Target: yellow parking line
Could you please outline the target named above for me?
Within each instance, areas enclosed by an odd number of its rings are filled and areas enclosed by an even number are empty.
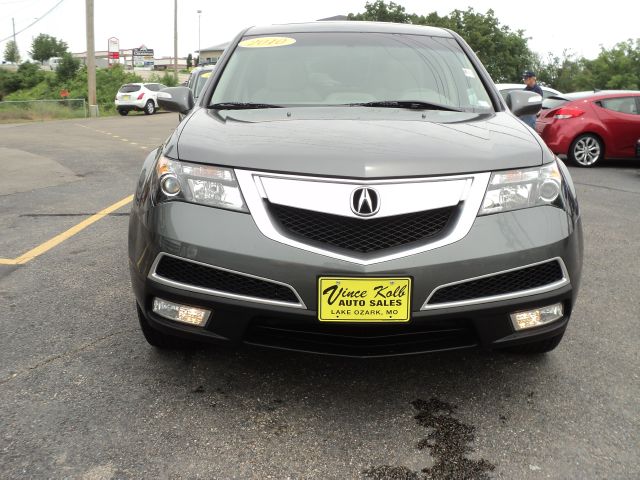
[[[130,195],[93,215],[67,230],[18,257],[14,259],[0,259],[0,264],[11,265],[20,265],[24,264],[55,247],[61,243],[75,235],[89,226],[115,211],[132,202],[134,195]]]

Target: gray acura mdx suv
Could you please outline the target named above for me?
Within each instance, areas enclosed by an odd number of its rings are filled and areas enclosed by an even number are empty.
[[[580,281],[583,246],[580,213],[570,173],[531,129],[513,116],[536,112],[542,99],[531,92],[512,92],[508,98],[510,112],[478,58],[455,32],[420,26],[358,22],[320,22],[248,28],[236,37],[223,56],[195,106],[190,90],[178,86],[158,93],[161,107],[187,115],[172,135],[146,159],[138,182],[129,227],[129,263],[141,328],[149,343],[160,348],[182,345],[189,339],[221,344],[247,344],[318,353],[365,357],[447,350],[477,346],[523,352],[547,352],[558,345],[568,323]]]

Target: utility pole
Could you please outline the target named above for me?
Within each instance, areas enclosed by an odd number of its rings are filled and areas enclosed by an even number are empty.
[[[94,0],[85,0],[86,4],[86,19],[87,55],[86,59],[87,63],[88,95],[89,111],[90,117],[96,117],[98,114],[98,109],[96,95],[96,82],[95,59],[94,19]]]
[[[198,16],[198,65],[200,62],[200,53],[201,45],[200,41],[201,37],[201,16],[202,10],[197,10]]]
[[[13,40],[17,47],[16,38],[15,25],[15,21],[13,17],[12,19],[13,31]]]
[[[178,26],[177,17],[178,13],[177,0],[174,0],[174,72],[176,83],[178,80],[178,29],[177,24]]]

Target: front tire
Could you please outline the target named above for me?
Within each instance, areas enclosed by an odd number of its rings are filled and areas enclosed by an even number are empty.
[[[168,335],[153,328],[149,323],[140,307],[136,301],[136,306],[140,327],[147,342],[153,347],[164,350],[188,348],[192,346],[189,342],[174,336]]]
[[[565,333],[563,332],[555,336],[534,342],[506,348],[502,350],[509,353],[522,354],[540,354],[549,352],[555,349],[560,343]]]
[[[147,115],[151,115],[155,113],[156,109],[155,104],[153,101],[154,100],[148,100],[146,104],[144,109],[144,113]]]
[[[583,134],[576,138],[571,145],[569,153],[569,158],[576,166],[586,168],[595,166],[604,156],[604,146],[600,138],[592,134]]]

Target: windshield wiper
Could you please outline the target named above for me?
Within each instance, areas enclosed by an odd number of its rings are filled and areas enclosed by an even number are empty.
[[[222,102],[208,105],[207,109],[219,109],[221,110],[226,109],[231,110],[254,109],[281,108],[284,106],[264,103],[238,102]]]
[[[399,108],[421,110],[440,110],[461,112],[461,109],[442,104],[426,102],[417,100],[385,100],[383,101],[377,101],[357,103],[352,103],[348,106],[378,107],[387,108]]]

